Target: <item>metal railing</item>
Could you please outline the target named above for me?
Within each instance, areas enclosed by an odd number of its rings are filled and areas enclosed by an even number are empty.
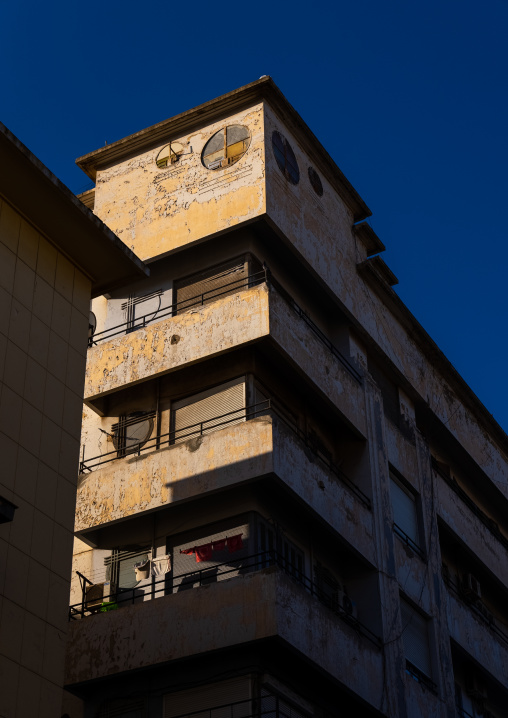
[[[242,278],[178,302],[166,306],[129,321],[124,322],[102,331],[94,333],[88,340],[89,347],[110,339],[117,335],[129,333],[145,327],[154,322],[158,322],[164,318],[169,318],[194,307],[202,306],[206,303],[222,296],[267,282],[268,270],[264,269]]]
[[[95,601],[92,607],[86,597],[86,583],[82,583],[83,589],[81,602],[69,607],[69,620],[76,620],[102,612],[115,610],[119,607],[141,603],[145,601],[195,588],[256,571],[275,567],[291,577],[310,594],[331,610],[340,618],[377,646],[381,648],[381,639],[352,614],[348,612],[335,600],[286,558],[275,550],[268,550],[242,558],[173,576],[171,572],[161,579],[152,581],[151,585],[142,588],[118,589],[116,593],[103,596],[103,602],[99,606]]]
[[[449,576],[443,574],[443,579],[445,584],[452,595],[460,601],[463,605],[467,606],[480,621],[490,628],[495,635],[508,645],[508,633],[499,627],[496,623],[496,619],[491,612],[486,609],[480,599],[468,599],[461,587]]]
[[[275,695],[266,693],[258,699],[254,698],[221,705],[182,714],[174,718],[194,718],[197,716],[203,718],[304,718],[307,714],[296,709],[288,704],[282,699]]]
[[[482,510],[459,484],[453,477],[449,476],[439,468],[439,466],[433,457],[432,459],[432,466],[434,470],[445,482],[461,499],[463,503],[467,506],[507,550],[508,548],[508,540],[501,532],[496,522],[486,515]]]
[[[407,546],[423,560],[425,560],[425,555],[422,549],[399,525],[394,522],[393,525],[393,530],[400,540],[404,542]]]
[[[97,467],[115,460],[138,456],[145,451],[160,449],[164,445],[174,445],[191,438],[196,438],[231,425],[262,416],[274,416],[284,424],[313,454],[327,469],[331,473],[347,486],[352,493],[370,510],[371,502],[368,496],[334,463],[316,451],[314,443],[307,434],[287,418],[272,399],[269,398],[263,401],[234,410],[210,419],[187,426],[150,439],[144,443],[129,446],[128,449],[120,448],[85,460],[84,453],[79,468],[80,474],[91,471]]]
[[[131,321],[127,321],[101,332],[97,332],[89,338],[88,343],[89,347],[110,339],[117,335],[129,333],[145,327],[164,318],[176,316],[178,313],[197,306],[201,306],[213,299],[264,283],[273,286],[299,317],[306,323],[316,336],[358,383],[362,384],[362,375],[331,341],[282,286],[272,275],[268,268],[264,266],[264,269],[240,279],[179,302],[149,313]]]
[[[406,672],[415,680],[423,685],[437,695],[437,686],[435,682],[428,676],[408,660],[406,660]]]

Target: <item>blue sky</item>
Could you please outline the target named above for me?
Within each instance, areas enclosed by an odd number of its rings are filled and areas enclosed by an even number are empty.
[[[502,217],[508,191],[508,111],[507,72],[508,0],[489,0],[481,5],[470,0],[357,0],[353,2],[257,2],[223,6],[199,1],[181,5],[158,1],[143,3],[91,0],[87,3],[17,1],[11,4],[3,0],[0,33],[0,58],[3,70],[0,118],[74,193],[86,188],[88,180],[74,164],[74,158],[269,73],[373,210],[371,224],[387,247],[384,259],[399,278],[398,293],[500,424],[508,432],[508,409],[506,393],[506,277],[508,265],[508,233]]]

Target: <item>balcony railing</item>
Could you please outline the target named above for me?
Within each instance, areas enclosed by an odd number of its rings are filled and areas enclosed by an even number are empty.
[[[400,540],[404,543],[415,553],[423,560],[425,560],[425,555],[422,549],[398,524],[394,522],[393,525],[393,530]]]
[[[453,580],[449,573],[442,573],[443,581],[452,595],[471,610],[476,617],[483,623],[499,638],[508,645],[508,633],[496,624],[496,619],[489,610],[485,606],[480,599],[469,599],[459,583]]]
[[[278,407],[276,402],[269,398],[261,402],[240,408],[212,418],[152,438],[144,443],[132,444],[127,449],[121,448],[85,459],[84,454],[84,447],[79,469],[80,473],[90,472],[97,467],[116,460],[139,455],[143,452],[158,450],[164,445],[174,445],[188,439],[199,437],[208,434],[244,420],[248,420],[263,416],[271,416],[282,422],[314,455],[327,469],[331,473],[347,486],[367,508],[371,509],[371,503],[368,497],[338,466],[316,451],[315,443],[298,427],[285,416],[283,411]]]
[[[176,718],[304,718],[308,715],[291,706],[278,696],[266,693],[261,695],[260,699],[250,699],[199,710],[178,715]],[[171,694],[167,697],[171,702]]]
[[[171,317],[195,307],[201,306],[210,301],[246,288],[253,287],[263,283],[271,284],[299,317],[306,323],[316,336],[359,384],[362,384],[362,377],[360,373],[332,343],[328,338],[282,286],[271,274],[266,266],[264,269],[248,276],[195,296],[167,306],[156,311],[148,313],[131,321],[127,321],[92,335],[88,341],[90,347],[119,335],[129,333],[145,327],[149,324]]]
[[[267,270],[262,270],[242,278],[207,291],[193,297],[166,306],[129,321],[124,322],[102,331],[94,333],[89,339],[89,348],[103,341],[107,341],[115,336],[132,332],[141,329],[154,322],[158,322],[162,319],[172,317],[189,309],[201,306],[213,300],[229,294],[267,282]]]
[[[434,470],[456,494],[462,501],[475,515],[507,550],[508,548],[508,540],[501,532],[496,522],[486,515],[482,510],[462,488],[455,479],[440,468],[438,462],[432,457],[432,466]]]
[[[69,620],[78,620],[85,617],[164,596],[207,585],[248,573],[272,567],[276,567],[292,578],[308,593],[330,609],[347,624],[351,626],[377,646],[381,647],[381,641],[371,630],[340,605],[339,601],[306,576],[284,556],[274,550],[268,550],[239,559],[234,559],[230,561],[174,576],[170,572],[166,577],[152,581],[151,585],[141,588],[119,589],[114,593],[104,596],[101,605],[87,601],[86,583],[92,584],[84,577],[81,603],[69,607]]]

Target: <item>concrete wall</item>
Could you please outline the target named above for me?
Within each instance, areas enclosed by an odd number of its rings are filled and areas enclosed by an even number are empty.
[[[89,280],[55,247],[0,197],[0,376],[1,380],[0,449],[2,464],[0,495],[18,506],[13,522],[0,525],[0,684],[0,714],[6,718],[60,715],[71,560],[82,396],[91,285]]]
[[[166,168],[158,168],[155,161],[164,144],[158,145],[151,150],[123,161],[110,168],[98,171],[94,211],[141,259],[151,259],[161,256],[175,249],[263,214],[265,210],[264,178],[264,134],[262,105],[260,104],[178,138],[172,137],[172,141],[181,143],[186,150],[178,162]],[[201,153],[207,141],[226,125],[238,124],[247,126],[251,132],[251,142],[246,154],[232,166],[219,171],[209,170],[202,164]]]
[[[377,703],[382,691],[382,657],[379,649],[338,618],[277,569],[266,569],[260,572],[249,574],[138,605],[128,607],[75,622],[71,625],[66,664],[66,682],[70,684],[195,655],[209,651],[277,636],[371,703]]]

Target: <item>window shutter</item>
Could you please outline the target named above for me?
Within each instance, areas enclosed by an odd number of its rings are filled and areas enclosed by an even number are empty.
[[[246,417],[245,406],[245,380],[228,383],[173,404],[173,420],[175,443],[198,435],[211,433],[217,428],[226,427],[244,421]]]
[[[164,695],[164,709],[163,714],[164,718],[176,718],[194,713],[193,718],[246,718],[252,714],[251,697],[251,683],[249,675],[238,678],[192,689]]]
[[[428,621],[415,609],[403,600],[401,600],[401,614],[403,631],[402,636],[406,658],[408,661],[425,674],[430,677],[431,673],[428,633]]]
[[[392,504],[394,517],[394,521],[397,525],[415,544],[419,545],[419,536],[416,503],[416,497],[407,490],[405,490],[392,474],[390,477],[390,487]]]
[[[233,262],[195,275],[179,282],[175,283],[175,299],[178,313],[194,306],[209,303],[227,294],[232,293],[244,288],[247,275],[247,264],[243,259]]]

